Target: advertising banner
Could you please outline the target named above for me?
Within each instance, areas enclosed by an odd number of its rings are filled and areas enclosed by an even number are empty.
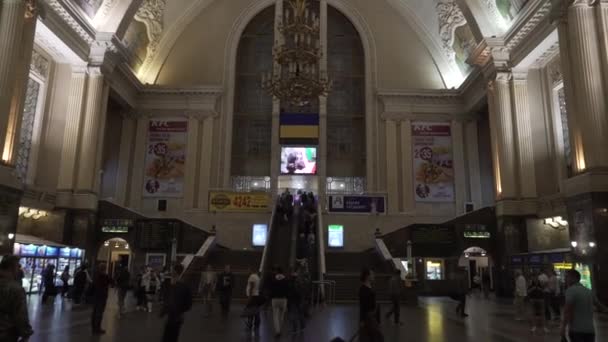
[[[143,193],[145,197],[181,197],[183,193],[186,149],[187,143],[187,121],[183,120],[150,120],[148,132],[147,149],[145,163],[145,172]]]
[[[329,212],[342,213],[358,213],[367,214],[372,213],[385,214],[386,210],[385,199],[383,196],[355,196],[331,195],[329,198]]]
[[[454,202],[454,176],[452,146],[451,127],[449,123],[435,123],[413,122],[412,127],[413,153],[413,164],[415,199],[418,202]]]
[[[209,212],[266,212],[271,211],[272,207],[271,203],[271,199],[268,193],[243,193],[235,192],[213,191],[209,191]]]

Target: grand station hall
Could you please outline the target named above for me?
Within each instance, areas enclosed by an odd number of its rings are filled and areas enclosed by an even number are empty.
[[[0,342],[258,341],[339,342],[608,342],[608,0],[0,0]]]

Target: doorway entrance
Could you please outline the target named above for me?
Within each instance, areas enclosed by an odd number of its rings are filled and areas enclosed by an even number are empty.
[[[113,238],[105,241],[102,245],[97,256],[97,263],[104,263],[106,266],[106,272],[110,277],[114,278],[115,274],[119,269],[124,268],[130,270],[132,258],[132,253],[129,245],[127,241],[121,238]]]
[[[492,260],[487,251],[479,247],[470,247],[463,251],[459,259],[459,266],[466,268],[468,273],[469,287],[482,289],[484,285],[489,288],[493,288],[493,276],[492,272],[493,264]]]

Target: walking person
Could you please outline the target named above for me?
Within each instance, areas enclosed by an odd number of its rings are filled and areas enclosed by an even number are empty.
[[[271,299],[275,337],[280,337],[285,314],[287,310],[287,301],[289,289],[289,285],[287,277],[283,273],[282,269],[278,266],[274,268],[275,272],[270,285]]]
[[[204,309],[204,314],[207,316],[212,313],[213,306],[212,299],[212,295],[216,287],[217,277],[210,264],[208,264],[205,271],[202,273],[200,282],[199,287],[199,292],[202,297]]]
[[[390,298],[391,304],[391,309],[386,315],[387,320],[392,316],[394,316],[394,325],[401,325],[400,316],[401,297],[402,287],[403,283],[401,277],[401,271],[397,268],[389,281],[389,285],[388,292]]]
[[[44,288],[42,299],[42,304],[45,305],[49,297],[52,297],[52,301],[54,302],[55,297],[57,294],[57,289],[55,283],[55,267],[53,264],[49,264],[43,272],[42,276],[42,280]]]
[[[259,332],[261,321],[259,312],[260,308],[263,303],[263,299],[260,295],[260,286],[261,280],[259,276],[257,271],[253,271],[250,275],[247,282],[246,293],[248,299],[247,306],[247,310],[249,310],[249,314],[246,327],[248,332],[253,331],[257,335]]]
[[[465,270],[461,269],[456,275],[456,283],[457,281],[456,287],[457,293],[456,297],[458,304],[456,308],[456,312],[460,317],[465,318],[469,316],[466,312],[466,305],[467,297],[470,291],[469,289],[467,275],[468,274]]]
[[[102,263],[98,266],[94,276],[92,287],[92,298],[93,308],[91,320],[92,328],[92,333],[95,335],[101,335],[106,333],[101,327],[104,312],[106,307],[109,289],[111,282],[110,278],[106,272],[106,265]]]
[[[486,269],[482,274],[482,286],[484,297],[485,299],[489,299],[491,287],[491,279],[490,274],[488,269]]]
[[[136,309],[139,311],[146,311],[147,309],[147,304],[146,289],[144,285],[143,278],[146,273],[146,269],[144,266],[138,274],[137,273],[136,282],[136,296],[137,304]]]
[[[515,273],[515,297],[514,301],[515,311],[515,320],[520,321],[524,319],[525,309],[525,299],[528,293],[527,290],[527,282],[521,271],[517,270]]]
[[[142,283],[145,290],[146,300],[147,312],[151,313],[153,308],[154,300],[155,296],[157,292],[160,288],[160,281],[155,271],[150,267],[148,267],[145,273],[142,278]]]
[[[550,296],[548,304],[552,312],[553,317],[551,318],[555,321],[560,321],[561,311],[560,299],[562,292],[560,281],[556,274],[555,270],[552,269],[549,276],[548,283],[549,294]]]
[[[566,274],[566,281],[567,289],[565,292],[565,304],[562,322],[560,328],[561,335],[564,339],[567,335],[571,342],[595,342],[594,311],[594,297],[592,291],[583,286],[580,282],[581,276],[579,272],[575,270],[568,270]]]
[[[69,281],[71,277],[70,274],[69,270],[69,266],[65,266],[65,267],[60,277],[60,278],[62,282],[62,297],[68,296],[67,295],[69,291]]]
[[[545,333],[549,332],[545,325],[545,297],[544,290],[538,277],[534,277],[528,289],[528,296],[532,309],[532,327],[531,332],[534,333],[536,332],[538,328],[542,328]]]
[[[118,296],[119,317],[123,316],[125,312],[125,300],[129,289],[131,284],[131,276],[126,266],[122,266],[118,272],[116,279],[117,294]]]
[[[234,276],[231,271],[230,265],[226,265],[224,271],[218,276],[217,287],[217,292],[219,297],[222,315],[222,317],[226,318],[230,312],[230,308],[232,293],[234,285]]]
[[[359,336],[361,342],[384,342],[384,337],[379,327],[378,313],[378,309],[376,301],[376,295],[372,287],[372,283],[374,279],[374,273],[368,268],[362,270],[360,278],[361,284],[359,291],[359,313],[360,331]]]
[[[0,263],[0,292],[3,296],[0,296],[0,332],[0,341],[7,342],[27,342],[33,331],[29,321],[28,310],[26,299],[26,295],[21,283],[17,280],[19,275],[19,256],[8,255],[3,257]]]
[[[179,339],[180,331],[184,321],[184,314],[190,310],[192,306],[192,294],[189,287],[181,280],[181,276],[185,268],[180,264],[175,264],[173,267],[173,271],[167,289],[167,295],[164,301],[160,317],[167,316],[162,342],[177,342]]]
[[[288,280],[289,286],[287,301],[287,310],[293,335],[294,334],[301,332],[305,329],[305,312],[304,314],[305,289],[306,285],[302,270],[301,269],[297,271],[294,270]]]

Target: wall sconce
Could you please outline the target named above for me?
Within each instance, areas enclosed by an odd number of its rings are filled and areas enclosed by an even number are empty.
[[[596,243],[594,242],[589,242],[589,247],[591,248],[595,248],[596,247]]]
[[[109,247],[109,241],[105,241],[107,242],[104,242],[104,247]]]
[[[13,233],[9,233],[8,235],[8,239],[11,240],[13,240],[15,238],[15,234]]]
[[[574,249],[575,248],[578,246],[578,242],[576,241],[571,241],[571,245]]]

